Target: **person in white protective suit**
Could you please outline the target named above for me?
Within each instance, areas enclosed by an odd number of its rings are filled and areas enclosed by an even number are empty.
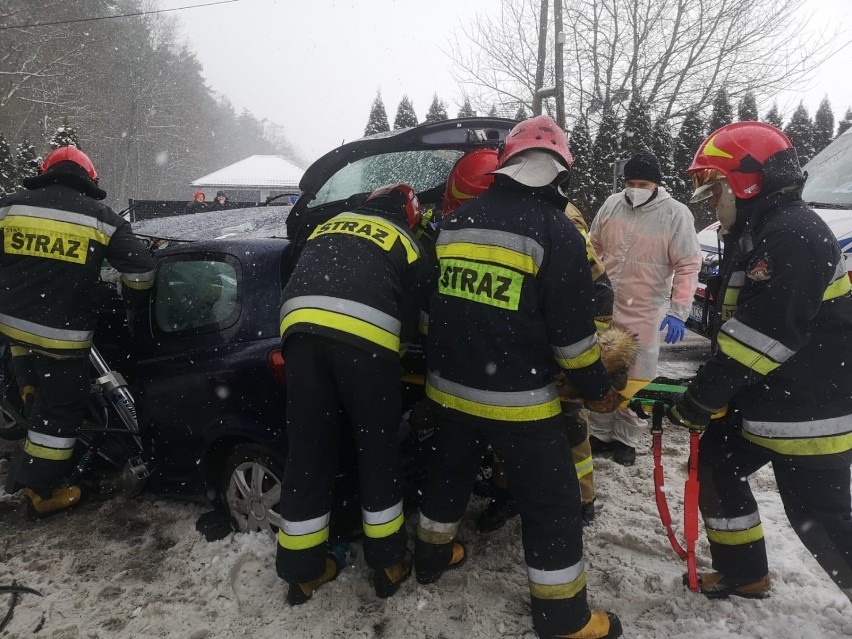
[[[675,343],[684,338],[685,324],[696,287],[701,261],[701,253],[692,214],[686,206],[676,201],[660,184],[662,178],[659,160],[650,151],[640,150],[624,166],[625,189],[606,200],[593,220],[590,231],[591,243],[605,265],[615,293],[613,324],[637,335],[640,346],[639,356],[630,371],[628,386],[622,393],[631,396],[655,377],[659,352],[661,330],[666,330],[666,343]],[[591,449],[598,454],[612,454],[617,464],[632,465],[635,461],[635,449],[647,424],[628,409],[620,409],[611,414],[591,416]]]

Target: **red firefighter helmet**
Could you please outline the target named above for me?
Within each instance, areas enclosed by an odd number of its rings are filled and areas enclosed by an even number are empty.
[[[474,198],[490,187],[494,180],[494,176],[490,174],[498,167],[498,154],[496,150],[484,148],[472,151],[462,156],[455,164],[451,170],[448,178],[442,206],[442,216],[446,217],[466,201]]]
[[[738,199],[751,199],[760,194],[763,183],[763,170],[766,163],[771,157],[781,152],[794,149],[792,143],[780,130],[768,124],[757,122],[745,121],[727,125],[710,134],[698,150],[692,163],[686,172],[693,177],[695,196],[700,197],[702,187],[725,178]]]
[[[381,198],[386,198],[392,201],[404,213],[407,225],[409,229],[413,229],[417,227],[420,222],[422,215],[422,208],[413,188],[406,184],[396,184],[394,185],[386,185],[376,190],[365,199],[365,203]]]
[[[44,173],[53,166],[60,162],[69,161],[73,162],[85,170],[89,177],[94,181],[98,180],[97,173],[92,162],[89,157],[75,146],[72,145],[60,147],[50,152],[45,158],[41,166],[41,172]]]
[[[516,125],[506,137],[505,143],[499,158],[499,167],[501,168],[514,156],[523,151],[530,149],[537,149],[549,151],[558,157],[568,170],[573,164],[573,157],[569,149],[567,137],[564,132],[552,118],[544,115],[539,115],[521,122]]]

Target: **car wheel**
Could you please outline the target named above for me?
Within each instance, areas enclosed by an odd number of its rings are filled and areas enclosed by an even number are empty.
[[[275,456],[262,446],[251,444],[244,444],[236,447],[225,463],[223,478],[222,502],[237,525],[239,532],[264,531],[274,539],[283,522],[278,512],[278,503],[280,499],[283,463],[277,460]]]

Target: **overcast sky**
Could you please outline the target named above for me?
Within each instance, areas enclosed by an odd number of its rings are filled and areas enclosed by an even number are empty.
[[[463,98],[448,55],[451,37],[480,12],[499,11],[500,0],[314,0],[310,3],[297,0],[243,0],[230,4],[174,12],[192,48],[196,51],[211,87],[227,96],[238,109],[247,108],[258,117],[278,122],[308,162],[342,143],[362,136],[376,91],[380,88],[391,125],[401,96],[407,92],[421,121],[436,92],[449,105],[448,112],[454,117]],[[812,116],[823,96],[828,95],[838,120],[852,104],[852,47],[848,47],[823,66],[807,88],[780,97],[778,105],[789,112],[803,99]],[[803,0],[815,30],[843,24],[847,40],[852,38],[852,0]],[[163,9],[195,4],[197,0],[160,0]]]

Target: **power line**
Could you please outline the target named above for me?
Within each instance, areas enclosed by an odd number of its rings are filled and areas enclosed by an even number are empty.
[[[69,20],[2,26],[0,26],[0,30],[18,29],[78,23],[148,15],[176,11],[213,6],[237,2],[241,0],[217,0],[217,1],[194,5],[172,8],[106,16],[102,16]]]

